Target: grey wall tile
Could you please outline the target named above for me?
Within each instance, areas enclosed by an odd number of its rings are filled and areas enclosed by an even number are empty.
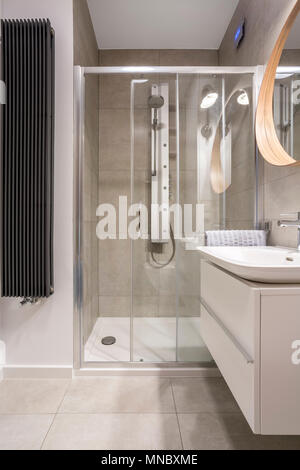
[[[99,281],[99,296],[129,296],[131,291],[130,270],[130,240],[101,240],[98,245],[99,269],[98,277]]]
[[[147,66],[151,66],[159,65],[159,50],[142,50],[138,49],[136,50],[99,50],[99,62],[101,66]]]
[[[159,306],[159,296],[141,296],[135,295],[133,298],[133,313],[134,317],[156,317],[158,316]]]
[[[218,50],[190,50],[171,49],[167,50],[159,50],[159,60],[161,66],[211,66],[218,65]]]
[[[98,47],[94,30],[87,2],[86,0],[73,0],[74,29],[74,65],[89,66],[94,66],[98,65]]]
[[[119,296],[113,295],[115,296],[99,296],[99,316],[118,317],[129,317],[131,313],[131,296]]]
[[[105,109],[100,111],[100,170],[130,170],[130,112],[126,109]]]

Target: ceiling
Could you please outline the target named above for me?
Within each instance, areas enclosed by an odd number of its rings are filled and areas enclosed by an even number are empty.
[[[91,15],[98,43],[99,49],[218,49],[237,6],[239,0],[88,0]]]

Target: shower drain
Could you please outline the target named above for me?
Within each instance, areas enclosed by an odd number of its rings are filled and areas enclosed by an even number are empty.
[[[116,338],[111,336],[107,336],[109,337],[104,337],[101,342],[102,342],[103,345],[108,346],[112,345],[116,343]]]

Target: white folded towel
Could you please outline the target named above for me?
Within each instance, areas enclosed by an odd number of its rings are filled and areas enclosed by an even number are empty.
[[[225,231],[219,230],[221,231],[206,231],[206,245],[209,246],[267,246],[267,232],[262,230],[223,230]]]

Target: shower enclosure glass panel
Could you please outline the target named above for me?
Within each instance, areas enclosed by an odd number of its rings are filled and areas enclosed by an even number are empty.
[[[80,234],[77,235],[81,243],[81,264],[80,268],[82,284],[80,291],[82,292],[82,299],[81,334],[82,354],[84,361],[92,361],[97,357],[92,355],[92,333],[97,326],[98,318],[98,299],[99,295],[98,262],[98,240],[96,236],[97,218],[96,214],[98,203],[99,171],[99,111],[98,107],[99,95],[99,75],[87,75],[85,78],[85,93],[82,92],[83,98],[81,102],[84,112],[84,139],[82,139],[83,149],[83,155],[79,176],[82,190],[80,203],[81,221]]]
[[[177,190],[177,164],[176,93],[176,74],[158,74],[132,81],[132,121],[133,125],[132,158],[132,193],[133,203],[147,209],[148,217],[148,230],[141,223],[141,234],[147,238],[132,241],[132,346],[132,360],[136,362],[176,362],[176,329],[177,325],[175,243],[172,237],[169,225],[174,223],[169,214],[169,207],[176,202]],[[164,204],[165,206],[159,215],[151,213],[151,204]],[[163,241],[163,229],[169,232]]]
[[[177,258],[176,256],[178,313],[177,357],[180,362],[210,362],[212,359],[201,338],[200,313],[201,270],[198,253],[193,248],[193,244],[205,244],[205,231],[212,230],[255,228],[255,179],[253,117],[253,74],[215,75],[202,74],[186,75],[180,74],[178,80],[180,111],[180,124],[179,197],[181,206],[190,205],[193,209],[193,217],[187,217],[182,240],[177,240]],[[198,204],[201,224],[197,228],[195,224],[195,209]],[[188,223],[192,218],[194,223]]]
[[[177,338],[178,344],[177,357],[180,362],[193,362],[210,363],[212,358],[202,340],[200,328],[200,261],[198,252],[192,249],[192,241],[204,244],[205,230],[217,230],[221,228],[220,219],[220,212],[224,197],[214,192],[210,181],[211,163],[211,155],[219,119],[222,115],[223,93],[223,84],[221,76],[205,75],[180,75],[178,84],[180,109],[179,117],[180,123],[179,198],[181,207],[191,207],[191,214],[186,214],[182,240],[177,240],[177,253],[176,264],[177,268],[178,332]],[[196,205],[199,204],[200,220],[196,228]],[[187,243],[187,239],[191,240],[190,250]]]
[[[81,80],[77,93],[79,121],[78,196],[78,233],[76,239],[78,255],[75,274],[77,299],[76,304],[80,317],[80,363],[86,367],[112,363],[119,364],[164,364],[191,363],[213,366],[212,359],[202,340],[199,324],[200,312],[200,259],[194,245],[205,244],[205,230],[254,228],[255,220],[255,169],[253,123],[253,73],[196,73],[192,68],[190,73],[168,73],[154,69],[153,73],[126,73],[120,68],[103,73],[97,68],[84,71],[78,67],[77,73]],[[155,205],[160,206],[160,213],[150,210]]]

